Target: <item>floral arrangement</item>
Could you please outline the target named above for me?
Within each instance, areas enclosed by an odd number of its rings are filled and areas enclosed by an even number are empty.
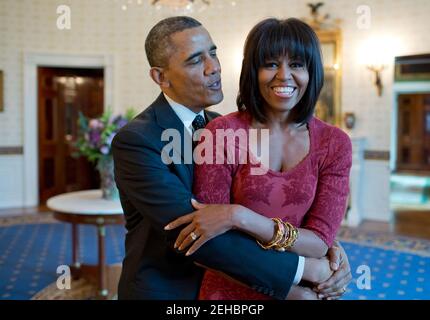
[[[78,138],[75,144],[77,151],[73,154],[75,157],[84,156],[90,161],[97,164],[96,167],[100,175],[102,195],[102,198],[108,200],[119,200],[119,193],[114,180],[113,158],[112,154],[111,145],[114,137],[122,127],[123,127],[134,117],[135,113],[133,109],[129,109],[124,116],[120,115],[114,116],[111,110],[105,111],[100,118],[89,119],[79,112],[78,126],[79,128]]]
[[[89,161],[96,162],[105,157],[112,155],[111,146],[112,141],[117,132],[124,126],[134,117],[135,113],[133,109],[128,109],[124,116],[120,115],[113,115],[111,110],[106,110],[100,118],[89,119],[80,112],[78,123],[79,131],[78,138],[75,144],[77,150],[74,156],[85,156]]]

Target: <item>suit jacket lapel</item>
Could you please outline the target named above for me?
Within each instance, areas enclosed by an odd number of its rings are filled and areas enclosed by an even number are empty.
[[[173,110],[167,101],[162,92],[153,104],[156,116],[156,120],[160,127],[167,129],[175,129],[180,132],[181,140],[181,147],[180,149],[174,146],[176,152],[180,153],[182,162],[185,164],[188,169],[190,174],[191,182],[193,181],[193,172],[194,160],[192,156],[192,137],[188,134],[188,130],[184,126],[182,122]],[[205,111],[205,117],[207,123],[211,121],[219,115],[217,113]]]
[[[209,112],[205,111],[206,123],[206,124],[208,123],[217,117],[218,115],[212,112]]]
[[[192,181],[193,176],[192,141],[191,137],[188,133],[182,122],[173,110],[167,101],[162,92],[153,105],[158,125],[164,129],[174,129],[179,131],[181,139],[181,147],[173,145],[173,149],[181,155],[181,161],[185,164],[189,171],[191,180]]]

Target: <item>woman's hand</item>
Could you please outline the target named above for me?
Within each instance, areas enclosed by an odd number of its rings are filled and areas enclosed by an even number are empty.
[[[326,281],[320,284],[314,288],[314,291],[318,293],[319,298],[327,299],[332,300],[341,298],[344,293],[346,292],[346,288],[351,281],[352,277],[349,262],[346,253],[341,245],[338,241],[335,241],[333,247],[329,249],[328,256],[331,262],[331,268],[335,271],[333,275]]]
[[[165,230],[171,230],[185,224],[188,224],[180,233],[177,239],[176,239],[174,247],[183,250],[191,245],[186,254],[187,256],[192,254],[204,244],[211,239],[226,232],[235,227],[233,218],[235,211],[239,210],[240,205],[228,204],[213,204],[209,205],[200,203],[193,199],[191,200],[193,207],[197,210],[192,213],[182,216],[165,226]]]

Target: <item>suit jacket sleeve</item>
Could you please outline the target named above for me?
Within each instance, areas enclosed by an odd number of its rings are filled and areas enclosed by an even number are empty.
[[[113,151],[115,167],[115,178],[117,185],[120,190],[140,213],[150,220],[155,228],[164,233],[167,245],[173,250],[173,244],[180,230],[165,232],[164,226],[177,218],[194,210],[190,202],[192,195],[190,191],[174,172],[174,166],[168,166],[161,161],[161,150],[138,132],[127,130],[121,130],[115,137],[113,144]],[[213,269],[218,270],[258,291],[280,299],[285,299],[291,287],[298,266],[298,257],[295,253],[266,250],[261,249],[251,237],[236,231],[230,231],[209,241],[193,254],[189,258],[198,263]]]

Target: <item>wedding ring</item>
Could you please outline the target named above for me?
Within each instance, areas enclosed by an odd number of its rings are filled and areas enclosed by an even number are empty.
[[[194,242],[197,238],[197,235],[193,232],[191,232],[190,235]]]

